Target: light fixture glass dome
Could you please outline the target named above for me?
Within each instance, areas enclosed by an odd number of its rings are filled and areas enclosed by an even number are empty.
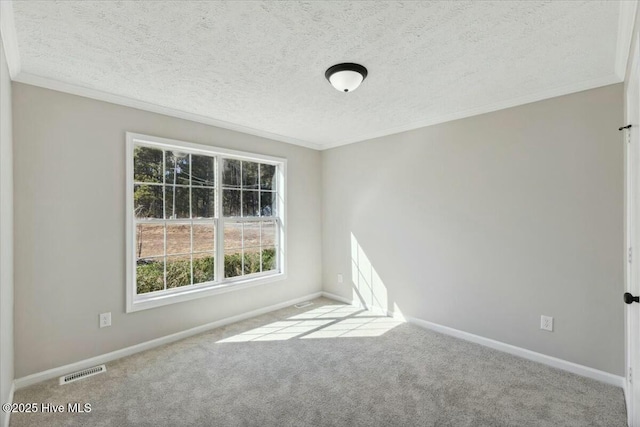
[[[366,77],[368,73],[366,68],[361,65],[352,63],[345,63],[341,64],[338,64],[331,67],[326,71],[325,76],[332,85],[333,87],[342,92],[350,92],[358,88],[362,82]]]

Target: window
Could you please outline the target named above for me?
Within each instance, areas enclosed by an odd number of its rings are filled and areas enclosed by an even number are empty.
[[[283,279],[285,245],[284,230],[286,163],[283,159],[128,133],[127,138],[127,232],[128,251],[127,311],[135,311]]]

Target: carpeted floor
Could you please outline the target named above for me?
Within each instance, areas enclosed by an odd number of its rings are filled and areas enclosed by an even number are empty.
[[[300,309],[291,307],[221,328],[171,344],[108,363],[106,373],[61,386],[52,380],[16,392],[13,402],[91,403],[91,413],[61,413],[11,414],[11,426],[372,426],[519,426],[626,426],[624,397],[621,389],[470,343],[324,299],[317,299],[312,306]]]

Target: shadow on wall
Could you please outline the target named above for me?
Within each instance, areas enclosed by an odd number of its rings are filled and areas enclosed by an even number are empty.
[[[364,337],[378,337],[402,323],[402,321],[382,315],[371,314],[371,312],[355,306],[329,304],[290,317],[285,320],[271,323],[232,336],[221,340],[216,343],[232,343],[256,341],[279,341],[293,339],[343,338]]]
[[[398,319],[403,319],[402,313],[395,302],[390,301],[387,288],[353,233],[351,233],[351,276],[353,293],[352,298],[353,301],[359,301],[361,305],[374,312],[380,312]]]

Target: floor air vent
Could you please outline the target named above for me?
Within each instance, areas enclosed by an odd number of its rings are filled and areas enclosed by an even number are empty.
[[[85,378],[91,376],[101,373],[106,372],[106,365],[100,365],[93,367],[89,368],[66,375],[59,378],[59,385],[65,384]]]
[[[305,301],[307,302],[302,302],[294,305],[294,307],[298,308],[302,308],[307,307],[313,305],[313,303],[309,301]]]

